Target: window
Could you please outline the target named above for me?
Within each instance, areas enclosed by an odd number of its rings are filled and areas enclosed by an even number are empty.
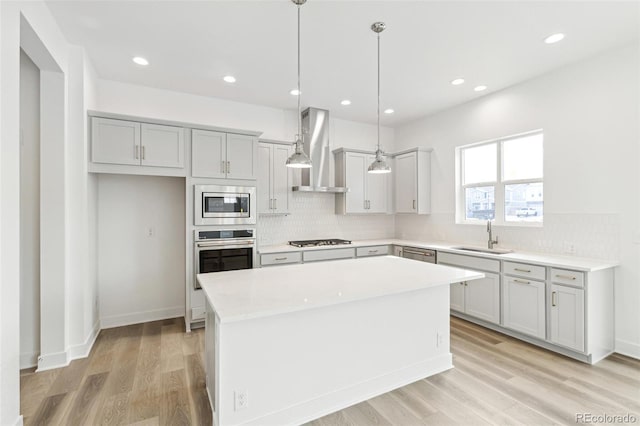
[[[493,219],[497,224],[540,225],[543,221],[543,131],[537,131],[456,148],[457,167],[457,223],[475,223]]]

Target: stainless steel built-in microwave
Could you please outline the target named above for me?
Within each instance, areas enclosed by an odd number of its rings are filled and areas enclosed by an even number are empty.
[[[256,224],[256,212],[255,187],[224,186],[212,185],[194,185],[194,225],[218,225],[241,224]]]

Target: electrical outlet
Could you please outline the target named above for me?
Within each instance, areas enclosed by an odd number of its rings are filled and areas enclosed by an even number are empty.
[[[443,336],[442,334],[438,332],[436,336],[437,337],[436,346],[436,347],[440,347],[443,343]]]
[[[234,394],[235,407],[235,411],[239,411],[244,409],[248,407],[248,393],[245,389],[244,391],[235,391]]]
[[[564,242],[563,252],[566,254],[572,255],[575,254],[575,244],[571,242]]]
[[[150,225],[147,229],[147,236],[150,237],[154,237],[155,233],[155,228],[151,226]]]

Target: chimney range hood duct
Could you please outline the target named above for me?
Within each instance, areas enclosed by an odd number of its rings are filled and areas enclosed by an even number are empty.
[[[329,142],[329,111],[310,107],[302,112],[303,141],[304,150],[311,159],[313,166],[309,169],[301,169],[301,185],[292,187],[292,191],[309,192],[340,193],[348,192],[348,188],[342,187],[330,187],[330,166],[331,154]]]

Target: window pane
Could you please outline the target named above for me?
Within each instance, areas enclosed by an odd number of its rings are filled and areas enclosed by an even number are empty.
[[[543,183],[526,183],[524,184],[505,185],[505,220],[513,222],[543,222]]]
[[[534,179],[543,177],[543,133],[539,133],[510,140],[503,142],[503,180]]]
[[[464,168],[463,172],[464,180],[464,184],[490,182],[496,181],[497,177],[497,143],[489,144],[471,148],[467,148],[463,150],[463,160]]]
[[[465,199],[466,219],[478,219],[485,220],[494,219],[495,215],[495,186],[487,186],[483,187],[465,188]]]

